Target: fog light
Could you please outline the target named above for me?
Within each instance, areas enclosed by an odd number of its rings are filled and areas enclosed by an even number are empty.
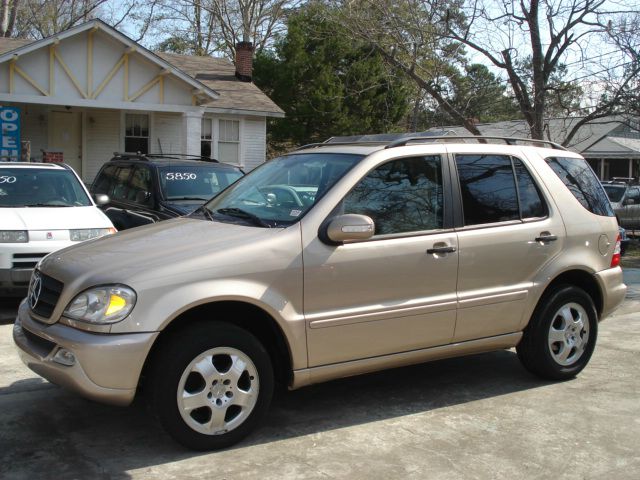
[[[53,360],[57,363],[67,366],[71,366],[75,365],[76,361],[75,355],[70,351],[61,347],[54,355]]]

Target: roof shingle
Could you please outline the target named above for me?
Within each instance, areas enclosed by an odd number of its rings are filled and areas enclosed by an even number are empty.
[[[275,116],[284,116],[284,112],[266,95],[254,83],[240,81],[235,75],[235,66],[228,59],[200,56],[193,56],[168,53],[156,52],[160,57],[220,94],[220,98],[205,104],[206,107],[215,108],[269,113]]]

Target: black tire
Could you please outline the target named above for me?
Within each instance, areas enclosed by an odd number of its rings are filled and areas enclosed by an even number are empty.
[[[577,287],[568,285],[560,285],[544,295],[539,302],[519,344],[516,349],[519,358],[527,370],[545,379],[562,380],[573,378],[587,365],[594,350],[597,337],[598,319],[596,310],[592,299],[585,291]]]
[[[260,342],[250,333],[236,326],[219,322],[193,324],[161,345],[150,366],[148,396],[150,406],[164,428],[179,443],[193,450],[214,450],[228,447],[238,442],[253,430],[268,410],[274,387],[274,376],[270,357]],[[208,427],[208,422],[225,425],[219,429]],[[199,406],[187,405],[187,399],[197,400]],[[198,359],[197,365],[189,366]],[[243,401],[248,404],[240,406]]]

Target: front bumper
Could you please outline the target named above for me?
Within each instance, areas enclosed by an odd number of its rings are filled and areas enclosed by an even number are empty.
[[[13,330],[13,337],[22,361],[33,371],[51,382],[67,388],[85,397],[104,403],[124,406],[130,404],[134,397],[144,362],[158,333],[154,332],[127,334],[98,334],[83,331],[57,323],[52,325],[44,325],[31,318],[27,304],[24,300],[20,306]],[[56,356],[60,349],[65,349],[73,354],[75,361],[71,366],[60,363]]]
[[[10,268],[6,269],[0,268],[0,292],[6,296],[22,296],[26,295],[31,275],[33,271],[33,268]]]
[[[26,295],[31,275],[37,262],[50,253],[78,243],[70,241],[68,231],[64,231],[66,235],[66,239],[47,240],[39,239],[45,232],[36,231],[30,233],[30,241],[26,243],[8,243],[0,244],[0,293],[7,296]],[[60,231],[53,231],[53,235],[61,235]]]
[[[600,320],[602,320],[612,313],[623,301],[626,295],[627,287],[624,283],[622,270],[619,266],[614,268],[606,269],[595,274],[595,277],[599,284],[603,297],[603,305]]]

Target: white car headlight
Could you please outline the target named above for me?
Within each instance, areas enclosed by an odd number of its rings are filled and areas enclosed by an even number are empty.
[[[0,230],[0,243],[28,243],[28,231]]]
[[[117,232],[114,228],[93,228],[91,229],[76,229],[70,230],[70,240],[75,241],[83,241],[104,236],[110,234]]]
[[[71,319],[96,324],[109,324],[119,322],[128,316],[135,304],[137,296],[135,292],[129,287],[118,285],[112,285],[110,286],[102,286],[89,289],[76,296],[69,304],[65,310],[63,315]]]

